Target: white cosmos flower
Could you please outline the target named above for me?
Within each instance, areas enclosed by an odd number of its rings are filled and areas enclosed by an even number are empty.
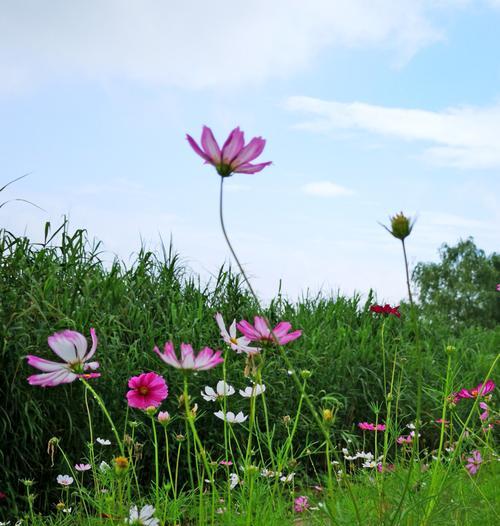
[[[237,473],[230,473],[229,478],[230,476],[230,487],[231,491],[233,489],[239,484],[240,480],[240,479]]]
[[[249,398],[253,396],[257,396],[265,392],[266,388],[264,384],[255,384],[252,386],[247,387],[243,390],[239,390],[239,393],[242,397]]]
[[[67,514],[71,513],[72,509],[71,507],[67,508],[63,508],[62,511],[64,513],[69,513]]]
[[[204,400],[214,402],[223,397],[233,395],[235,392],[235,388],[222,380],[217,383],[215,391],[212,387],[206,386],[204,387],[204,391],[201,391],[201,394]]]
[[[416,427],[413,423],[409,423],[406,427],[411,430],[415,430]]]
[[[241,423],[245,421],[248,417],[248,416],[243,414],[241,411],[235,415],[234,413],[230,411],[225,414],[224,413],[223,411],[219,411],[214,413],[214,415],[220,419],[232,424],[233,423]]]
[[[363,462],[362,467],[367,468],[375,468],[377,464],[376,463],[375,461],[371,460],[365,460],[367,461]]]
[[[261,476],[268,478],[272,478],[277,476],[281,478],[282,474],[281,472],[277,473],[271,470],[269,470],[266,468],[264,468],[261,472]]]
[[[159,519],[152,517],[155,512],[155,508],[151,505],[147,505],[142,507],[140,511],[138,509],[135,505],[130,508],[129,514],[129,518],[125,520],[125,524],[130,524],[136,526],[159,526]]]
[[[258,353],[261,349],[257,347],[253,347],[249,346],[250,340],[244,336],[237,338],[236,327],[236,321],[235,319],[227,331],[225,323],[221,314],[219,312],[214,316],[219,327],[222,339],[231,347],[231,349],[239,353],[243,352],[249,354]]]
[[[111,441],[107,439],[104,439],[99,437],[95,440],[101,445],[106,446],[111,445]]]
[[[74,480],[71,476],[67,475],[61,475],[61,474],[57,476],[57,479],[56,479],[59,484],[64,486],[68,486],[72,484]]]
[[[110,465],[107,462],[103,461],[102,461],[99,466],[99,470],[102,472],[105,472],[111,469]]]
[[[284,483],[290,483],[293,481],[295,474],[295,472],[293,472],[285,476],[280,477],[280,481]]]

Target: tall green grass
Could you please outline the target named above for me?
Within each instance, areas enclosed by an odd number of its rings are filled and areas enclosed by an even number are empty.
[[[152,349],[170,339],[192,343],[195,348],[220,346],[219,332],[213,318],[220,311],[227,321],[252,318],[258,311],[253,298],[246,292],[238,275],[223,267],[210,283],[204,284],[184,266],[171,246],[159,255],[140,249],[131,267],[118,260],[106,264],[99,243],[90,243],[84,230],[69,231],[66,223],[54,231],[47,224],[43,243],[36,243],[3,230],[0,234],[0,393],[0,464],[2,471],[0,490],[9,494],[11,505],[22,492],[21,478],[36,479],[37,507],[48,509],[55,496],[45,489],[54,486],[54,471],[46,444],[55,435],[70,458],[76,462],[85,454],[83,443],[88,439],[83,393],[80,382],[51,389],[35,389],[27,384],[26,377],[34,372],[23,360],[28,353],[51,358],[46,336],[68,327],[88,335],[89,327],[95,327],[99,340],[97,355],[102,375],[93,385],[100,392],[117,423],[122,423],[126,413],[125,391],[128,377],[143,371],[164,369]],[[354,426],[360,421],[374,421],[373,412],[384,400],[382,365],[382,321],[368,311],[375,299],[371,293],[364,302],[361,297],[304,297],[294,302],[279,296],[269,304],[265,313],[272,323],[284,318],[303,331],[303,337],[286,348],[295,371],[310,370],[309,390],[317,408],[335,408],[334,440],[360,437]],[[423,349],[424,385],[422,419],[426,426],[421,446],[431,449],[437,445],[439,429],[431,424],[439,415],[447,355],[444,350],[449,344],[456,348],[452,368],[453,386],[475,385],[484,378],[500,346],[500,329],[487,330],[470,327],[454,334],[439,316],[421,321],[421,338]],[[402,318],[388,317],[384,328],[384,346],[388,356],[396,355],[399,424],[403,426],[414,418],[417,367],[412,350],[415,336],[407,320],[409,310],[402,304]],[[284,440],[288,433],[282,417],[296,412],[300,396],[279,356],[269,356],[266,368],[266,394],[276,443]],[[222,423],[214,422],[213,414],[201,412],[197,425],[205,445],[221,442]],[[310,417],[305,410],[297,431],[295,447],[322,441],[320,432],[310,427]],[[177,397],[182,391],[181,379],[175,373],[165,375],[171,392],[164,406],[173,414],[180,412]],[[227,362],[227,375],[238,388],[246,385],[241,358],[233,354]],[[221,371],[216,369],[193,377],[192,394],[220,379]],[[97,409],[93,411],[97,436],[109,436],[109,427]],[[150,482],[149,461],[138,476]],[[147,442],[149,430],[138,428],[137,433]],[[172,432],[183,432],[183,426],[173,424]],[[152,447],[143,447],[146,461]],[[63,459],[55,456],[56,467]],[[240,399],[241,409],[248,405]]]

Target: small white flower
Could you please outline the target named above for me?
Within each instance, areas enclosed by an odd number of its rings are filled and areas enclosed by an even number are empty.
[[[72,509],[71,507],[69,508],[63,508],[62,511],[64,513],[69,513],[67,514],[71,513]]]
[[[216,384],[216,390],[209,386],[205,386],[203,391],[200,392],[204,400],[214,402],[223,397],[233,395],[235,391],[234,387],[221,380]]]
[[[71,476],[67,475],[61,475],[61,474],[57,476],[57,479],[56,479],[59,484],[64,486],[68,486],[72,484],[74,480]]]
[[[363,468],[375,468],[377,464],[376,463],[375,461],[371,460],[366,460],[362,465]]]
[[[229,478],[230,476],[230,487],[231,491],[233,489],[239,484],[240,480],[240,479],[237,473],[230,473]]]
[[[281,472],[277,473],[271,470],[269,470],[266,468],[264,468],[261,472],[261,476],[268,478],[272,478],[277,476],[280,477],[281,477],[282,473]]]
[[[412,423],[411,423],[406,426],[406,427],[411,430],[413,430],[417,427]]]
[[[111,469],[111,467],[107,462],[103,461],[102,461],[99,466],[99,470],[102,472],[106,472]]]
[[[100,445],[107,446],[111,445],[111,441],[109,440],[98,437],[96,440]]]
[[[293,375],[293,370],[287,370],[287,374],[290,376]]]
[[[225,414],[224,413],[223,411],[219,411],[214,413],[214,415],[220,419],[232,424],[233,423],[241,423],[245,421],[248,417],[248,415],[244,415],[241,411],[235,415],[234,413],[230,411]]]
[[[350,455],[349,454],[349,452],[347,448],[342,448],[342,452],[344,456]]]
[[[331,463],[333,465],[338,465],[339,463],[338,461],[334,460],[332,460]]]
[[[129,514],[129,518],[125,520],[125,524],[130,524],[136,526],[159,526],[159,519],[152,517],[155,512],[155,508],[151,505],[147,505],[142,507],[140,511],[138,509],[135,505],[130,508]]]
[[[243,390],[239,389],[239,393],[242,397],[246,398],[249,398],[255,396],[257,396],[265,392],[266,388],[264,384],[255,384],[252,386],[247,387]]]
[[[281,476],[280,479],[281,482],[286,483],[290,483],[293,481],[295,474],[294,472],[291,473],[285,476]]]
[[[0,521],[0,526],[6,526],[10,525],[10,521],[4,522]]]
[[[238,353],[243,353],[252,354],[260,352],[261,349],[256,347],[251,347],[249,344],[251,343],[249,339],[243,336],[237,338],[236,321],[235,319],[227,331],[224,320],[221,314],[217,312],[215,318],[220,330],[221,337],[232,349]]]

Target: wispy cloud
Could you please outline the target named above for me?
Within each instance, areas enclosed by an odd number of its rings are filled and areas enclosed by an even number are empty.
[[[352,190],[329,181],[318,181],[309,183],[302,186],[302,190],[305,194],[314,196],[325,197],[330,197],[349,196],[355,194]]]
[[[287,109],[312,115],[315,119],[297,124],[300,128],[317,132],[351,129],[389,137],[394,137],[408,141],[420,141],[427,144],[423,149],[423,157],[433,163],[461,168],[496,168],[500,166],[500,104],[487,107],[479,107],[465,106],[445,109],[441,111],[430,111],[419,109],[385,107],[358,102],[348,103],[329,101],[309,97],[297,96],[286,99]]]
[[[424,0],[308,0],[250,0],[244,3],[227,0],[170,2],[118,0],[87,0],[83,2],[25,0],[21,2],[4,3],[0,20],[0,77],[8,80],[10,91],[56,78],[81,77],[105,82],[123,78],[155,85],[194,88],[238,85],[263,81],[271,77],[280,77],[307,68],[325,47],[352,47],[380,45],[392,49],[398,59],[408,59],[421,48],[441,38],[441,31],[430,22],[430,3]]]

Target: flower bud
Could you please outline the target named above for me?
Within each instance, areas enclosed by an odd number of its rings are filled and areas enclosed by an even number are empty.
[[[303,379],[307,379],[311,377],[312,376],[312,372],[309,370],[301,370],[300,374]]]
[[[455,353],[456,349],[454,346],[450,345],[448,345],[445,350],[447,354],[451,355],[451,354]]]
[[[333,419],[333,411],[330,409],[325,408],[325,409],[322,410],[322,416],[324,421],[327,422],[331,422]]]
[[[290,424],[291,418],[289,415],[286,415],[282,417],[283,424],[286,426],[288,426]]]
[[[145,411],[150,417],[152,417],[156,414],[157,408],[154,406],[150,406],[146,408]]]
[[[59,502],[56,504],[56,508],[58,511],[62,511],[66,507],[64,502]]]
[[[169,412],[167,411],[160,411],[158,414],[157,418],[159,423],[165,426],[168,424],[171,418]]]
[[[398,239],[403,240],[410,235],[414,225],[414,221],[412,221],[410,217],[407,217],[401,212],[390,218],[391,224],[391,228],[387,229],[392,235]]]

